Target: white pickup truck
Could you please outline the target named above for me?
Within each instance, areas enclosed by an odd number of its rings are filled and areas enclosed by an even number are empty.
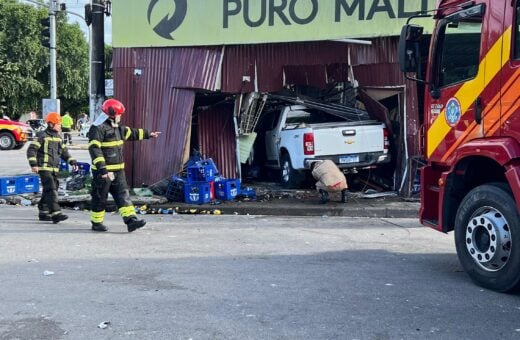
[[[265,118],[269,120],[265,137],[266,157],[266,165],[272,168],[281,169],[281,185],[288,188],[298,187],[305,178],[305,172],[310,170],[313,162],[320,160],[329,159],[333,161],[342,169],[363,168],[390,161],[388,131],[384,124],[373,120],[367,120],[353,121],[341,116],[300,105],[292,105],[268,112]]]

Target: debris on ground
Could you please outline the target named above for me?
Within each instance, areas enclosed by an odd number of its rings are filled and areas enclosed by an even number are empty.
[[[100,323],[97,327],[101,329],[105,329],[110,325],[110,321],[104,321]]]

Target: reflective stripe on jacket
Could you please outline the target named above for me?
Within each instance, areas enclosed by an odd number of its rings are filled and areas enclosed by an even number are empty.
[[[89,151],[92,161],[92,169],[104,172],[113,171],[119,171],[124,169],[123,150],[123,144],[126,140],[131,141],[149,139],[150,137],[148,130],[144,129],[132,128],[120,124],[116,127],[114,127],[111,119],[107,119],[104,123],[98,126],[92,125],[89,131]]]
[[[76,160],[72,158],[66,146],[63,145],[62,140],[59,133],[49,128],[39,133],[37,140],[31,142],[27,151],[27,158],[31,167],[39,167],[41,171],[59,172],[60,163],[60,159],[63,159],[71,165],[77,164]]]

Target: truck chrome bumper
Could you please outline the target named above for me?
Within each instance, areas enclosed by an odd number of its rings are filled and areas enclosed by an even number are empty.
[[[311,169],[312,163],[322,160],[332,160],[340,169],[357,168],[361,168],[390,162],[390,154],[381,152],[376,153],[367,153],[355,154],[359,157],[359,162],[351,163],[341,163],[340,158],[351,155],[339,155],[321,156],[317,156],[313,158],[308,158],[304,159],[304,165],[306,169]]]

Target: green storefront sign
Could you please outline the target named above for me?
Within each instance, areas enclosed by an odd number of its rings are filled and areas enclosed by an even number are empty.
[[[112,0],[113,12],[113,47],[189,46],[270,43],[279,42],[329,40],[349,38],[366,38],[399,35],[401,27],[409,16],[418,11],[435,8],[435,0]],[[426,31],[431,31],[433,20],[421,20],[426,26]]]

